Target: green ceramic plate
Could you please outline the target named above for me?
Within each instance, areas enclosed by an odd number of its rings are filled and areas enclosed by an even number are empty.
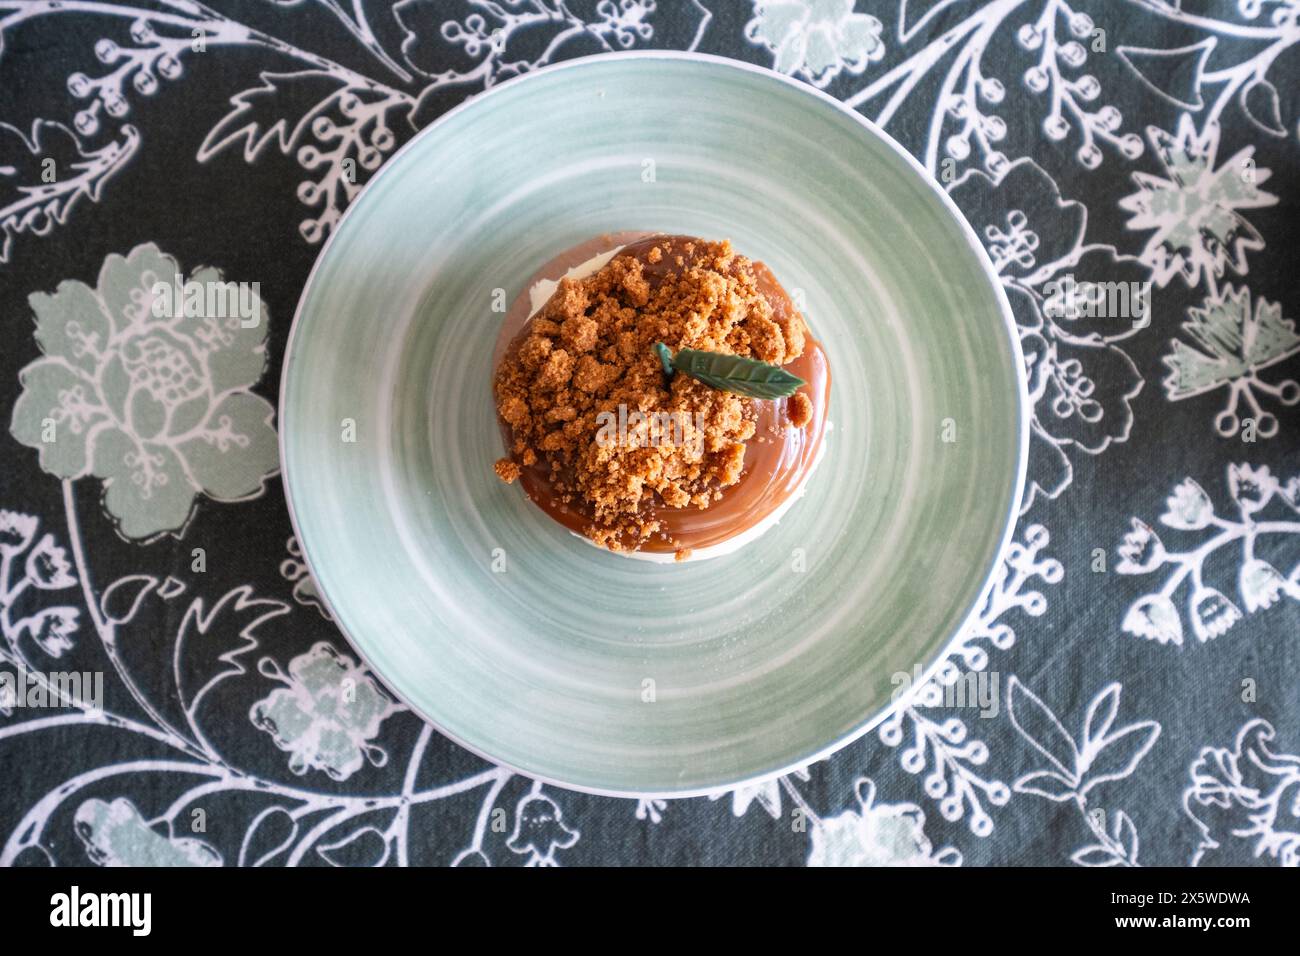
[[[391,689],[445,733],[480,755],[558,785],[620,795],[689,795],[768,777],[823,757],[878,724],[891,705],[895,674],[934,667],[977,604],[1008,536],[1021,490],[1027,440],[1022,362],[1007,303],[978,240],[947,197],[894,141],[834,100],[769,71],[699,55],[615,54],[565,63],[498,86],[442,117],[392,158],[346,215],[318,261],[300,301],[286,356],[280,408],[284,479],[297,533],[317,582],[343,631]],[[685,565],[660,566],[610,555],[568,534],[492,474],[502,449],[490,389],[500,292],[511,299],[541,262],[595,234],[628,229],[727,237],[803,296],[810,324],[828,349],[833,376],[829,448],[803,497],[776,527],[737,554]]]

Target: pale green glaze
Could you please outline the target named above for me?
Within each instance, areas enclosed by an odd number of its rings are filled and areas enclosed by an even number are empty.
[[[302,299],[287,356],[280,411],[285,481],[305,554],[338,621],[374,669],[414,708],[475,751],[543,779],[600,792],[686,795],[770,775],[821,756],[877,723],[890,703],[894,673],[933,664],[976,604],[990,576],[1018,501],[1026,440],[1021,362],[1005,300],[969,227],[897,145],[827,98],[767,71],[683,55],[616,55],[565,64],[504,85],[439,120],[394,158],[353,207],[320,259]],[[767,262],[789,290],[803,290],[811,326],[829,351],[833,380],[829,450],[805,495],[778,527],[736,555],[667,568],[608,555],[570,536],[491,473],[502,448],[490,393],[491,357],[501,315],[492,310],[494,288],[512,298],[537,265],[589,236],[627,228],[731,238],[739,250]],[[356,442],[342,441],[344,419],[356,421]],[[957,441],[942,442],[944,419],[952,419]]]

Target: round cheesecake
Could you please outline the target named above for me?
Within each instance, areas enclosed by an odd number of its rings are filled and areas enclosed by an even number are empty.
[[[518,483],[532,502],[573,533],[616,554],[658,562],[693,561],[735,552],[776,524],[800,496],[825,451],[830,380],[827,356],[792,300],[768,268],[735,252],[729,244],[684,236],[626,232],[598,237],[564,251],[538,270],[509,308],[497,342],[494,390],[507,455],[496,463],[497,474],[507,483]],[[658,352],[735,357],[789,373],[798,388],[772,399],[739,394],[705,375],[698,378],[666,366]]]

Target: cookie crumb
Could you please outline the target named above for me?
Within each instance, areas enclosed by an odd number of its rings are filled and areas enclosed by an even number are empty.
[[[796,392],[791,398],[786,407],[787,416],[791,424],[797,428],[803,428],[813,419],[813,404],[805,392]]]
[[[677,562],[683,562],[688,560],[694,551],[689,548],[678,548],[674,554],[674,560]]]
[[[514,482],[520,477],[521,471],[521,466],[509,458],[501,458],[494,463],[494,470],[499,478],[505,483],[510,484]]]

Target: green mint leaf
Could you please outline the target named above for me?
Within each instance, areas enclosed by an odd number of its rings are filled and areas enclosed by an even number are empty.
[[[654,347],[658,355],[665,373],[670,382],[675,370],[674,370],[672,354],[668,347],[663,342],[656,342]]]
[[[753,398],[768,400],[792,396],[806,382],[781,367],[745,357],[682,348],[671,361],[673,368],[714,388]],[[660,352],[661,362],[668,349],[664,348]]]

